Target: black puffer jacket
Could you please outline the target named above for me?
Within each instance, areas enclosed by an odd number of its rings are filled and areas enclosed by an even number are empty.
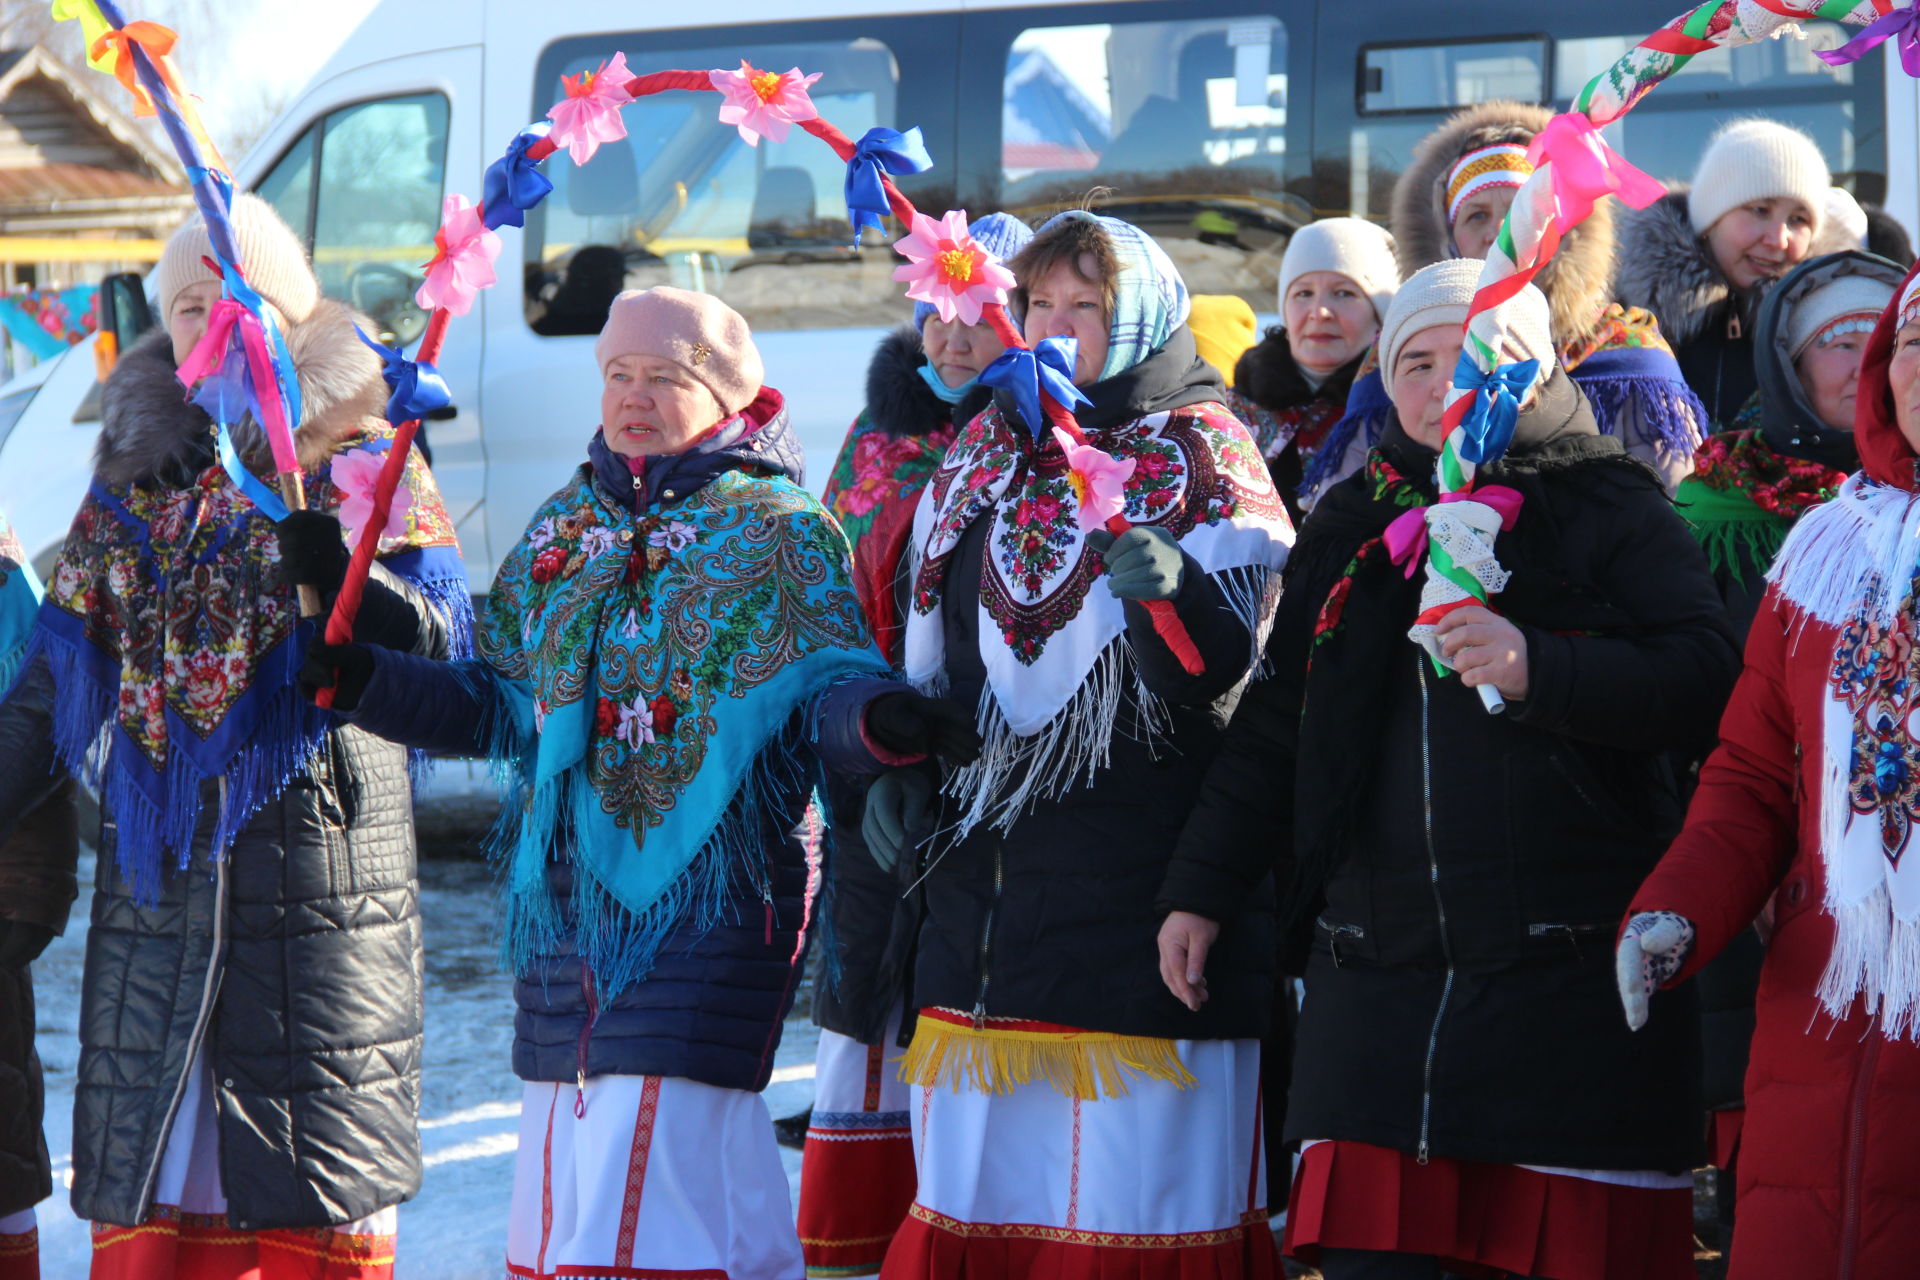
[[[1129,605],[1129,635],[1147,687],[1165,702],[1171,723],[1163,739],[1152,744],[1126,731],[1140,715],[1130,686],[1125,689],[1106,765],[1056,798],[1038,800],[1005,831],[983,823],[957,844],[937,842],[924,854],[926,907],[914,964],[911,1004],[1043,1021],[1112,1033],[1174,1039],[1257,1038],[1267,1030],[1275,965],[1269,888],[1249,885],[1242,912],[1220,939],[1210,972],[1212,997],[1198,1014],[1189,1012],[1158,979],[1156,938],[1164,913],[1158,901],[1175,839],[1219,742],[1249,664],[1252,635],[1222,600],[1218,587],[1191,560],[1175,607],[1205,660],[1205,674],[1189,678],[1155,638],[1144,613]],[[1096,402],[1076,415],[1091,432],[1160,410],[1219,400],[1217,376],[1195,356],[1191,335],[1182,327],[1141,363],[1087,390]],[[963,705],[977,705],[986,677],[978,636],[982,543],[992,519],[976,518],[953,551],[941,605],[949,696]]]
[[[206,782],[187,868],[164,874],[156,902],[142,903],[116,872],[113,814],[105,814],[85,964],[74,1120],[73,1206],[84,1219],[132,1226],[144,1219],[190,1064],[200,1051],[210,1067],[219,1117],[220,1160],[230,1223],[241,1229],[329,1226],[408,1200],[418,1188],[422,1165],[416,1128],[422,1019],[422,957],[409,774],[405,751],[356,729],[340,726],[323,737],[320,760],[262,806],[217,860],[210,847],[221,798],[216,782]],[[206,417],[183,402],[164,332],[129,351],[107,385],[99,473],[152,484],[195,475],[212,460]],[[305,414],[296,439],[304,458],[320,457],[365,425],[364,409],[385,398],[378,371],[335,304],[324,302],[309,321],[289,328]],[[388,577],[386,618],[404,627],[425,653],[447,652],[450,621],[402,580]],[[43,778],[53,758],[51,738],[43,734],[10,761],[0,781],[0,814],[17,813],[29,778]],[[33,666],[14,696],[42,697],[51,678],[43,661]]]
[[[1513,451],[1484,478],[1520,490],[1525,504],[1495,550],[1513,578],[1497,601],[1526,637],[1531,692],[1495,718],[1457,678],[1440,679],[1404,634],[1419,610],[1420,580],[1370,548],[1331,614],[1321,613],[1357,550],[1404,509],[1363,470],[1330,492],[1302,531],[1268,651],[1276,676],[1251,687],[1216,759],[1168,880],[1172,904],[1220,920],[1270,867],[1282,871],[1287,915],[1316,921],[1286,1126],[1289,1140],[1343,1139],[1470,1160],[1611,1169],[1690,1169],[1698,1151],[1698,1113],[1689,1087],[1696,1046],[1687,993],[1657,997],[1647,1030],[1629,1034],[1615,996],[1611,942],[1624,907],[1682,818],[1677,787],[1662,752],[1710,738],[1737,669],[1737,655],[1701,555],[1648,470],[1595,431],[1584,398],[1558,371],[1521,421]],[[1434,458],[1393,426],[1378,454],[1428,497]]]

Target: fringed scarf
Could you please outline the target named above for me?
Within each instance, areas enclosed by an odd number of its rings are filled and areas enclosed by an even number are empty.
[[[40,602],[41,588],[18,538],[4,516],[0,514],[0,689],[9,688],[18,672]]]
[[[986,679],[977,716],[985,744],[981,759],[950,777],[946,792],[960,803],[959,835],[984,822],[1006,829],[1033,800],[1059,795],[1104,764],[1126,688],[1132,687],[1148,734],[1159,724],[1158,703],[1140,682],[1121,601],[1096,584],[1103,562],[1086,547],[1064,458],[1050,435],[1037,442],[994,407],[975,418],[948,452],[916,511],[913,539],[919,558],[906,645],[906,674],[923,689],[944,690],[946,657],[940,608],[952,554],[975,519],[991,521],[984,540],[978,630]],[[1154,413],[1090,435],[1097,446],[1136,465],[1125,486],[1126,516],[1132,523],[1161,526],[1220,584],[1260,649],[1292,531],[1263,459],[1242,424],[1215,401]]]
[[[1775,453],[1757,430],[1716,433],[1696,451],[1694,472],[1678,488],[1675,500],[1716,572],[1728,571],[1736,582],[1743,582],[1744,565],[1769,565],[1796,521],[1811,508],[1834,499],[1848,475],[1816,461]]]
[[[609,998],[646,975],[668,935],[683,925],[710,928],[741,889],[772,902],[764,823],[780,802],[815,783],[798,713],[835,680],[886,670],[869,639],[848,569],[846,539],[816,501],[791,481],[730,470],[682,498],[634,513],[612,500],[584,467],[542,507],[499,571],[486,607],[479,647],[507,695],[492,753],[522,798],[506,807],[494,842],[507,870],[507,954],[517,972],[533,957],[556,954],[569,937]],[[547,864],[563,857],[575,867],[571,925],[547,886]]]
[[[1835,942],[1817,991],[1822,1007],[1839,1020],[1859,998],[1891,1038],[1920,1037],[1920,852],[1916,852],[1915,818],[1920,815],[1920,646],[1920,495],[1857,474],[1846,482],[1836,499],[1811,511],[1793,528],[1767,578],[1805,616],[1839,629],[1828,670],[1821,745],[1820,850],[1826,880],[1825,908],[1835,921]]]
[[[851,429],[825,487],[823,502],[841,525],[852,545],[855,586],[881,653],[895,659],[898,655],[905,622],[897,616],[894,586],[911,534],[917,500],[956,434],[952,423],[924,434],[895,434],[882,428],[864,411]]]
[[[95,477],[63,545],[28,649],[47,656],[58,693],[53,730],[60,762],[98,789],[115,824],[117,868],[137,897],[152,900],[166,865],[187,866],[208,782],[220,784],[211,853],[218,858],[258,810],[308,767],[331,721],[300,696],[295,684],[311,625],[300,621],[293,587],[282,576],[274,524],[214,465],[188,489],[152,483],[110,484]],[[383,538],[379,554],[386,567],[415,584],[446,612],[459,650],[469,643],[472,607],[452,524],[425,461],[414,451],[404,477],[412,496],[403,536]],[[306,477],[307,502],[315,510],[337,511],[345,497],[326,473]],[[383,452],[393,442],[390,428],[376,428],[350,439],[346,444]],[[105,734],[106,751],[92,751]]]

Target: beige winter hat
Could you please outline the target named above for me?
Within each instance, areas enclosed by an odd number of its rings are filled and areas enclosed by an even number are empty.
[[[1816,233],[1827,212],[1830,175],[1826,161],[1811,138],[1799,130],[1773,120],[1756,118],[1734,121],[1714,134],[1702,155],[1688,195],[1688,212],[1694,231],[1704,234],[1723,214],[1748,202],[1786,197],[1799,199],[1813,215]]]
[[[1393,369],[1402,348],[1412,336],[1434,326],[1464,324],[1485,263],[1480,259],[1454,258],[1436,262],[1415,273],[1401,285],[1385,317],[1378,342],[1382,385],[1391,397]],[[1547,300],[1537,287],[1527,284],[1507,305],[1507,348],[1520,359],[1536,359],[1541,363],[1534,385],[1544,382],[1556,364]]]
[[[292,324],[306,320],[322,294],[302,243],[269,203],[249,193],[236,193],[229,216],[242,270],[247,282]],[[204,281],[219,282],[219,277],[202,260],[213,258],[212,242],[201,217],[197,213],[172,234],[153,272],[159,303],[159,316],[163,325],[177,296],[189,286]]]
[[[1308,272],[1323,271],[1341,274],[1352,280],[1371,301],[1378,321],[1384,318],[1400,280],[1393,239],[1388,230],[1363,218],[1339,217],[1315,221],[1297,230],[1289,241],[1281,262],[1278,286],[1279,309],[1284,313],[1286,297],[1294,281]]]
[[[764,366],[746,321],[737,312],[713,296],[666,286],[622,292],[614,300],[594,350],[602,372],[610,361],[621,355],[655,356],[673,361],[710,390],[728,416],[740,412],[758,396],[764,382]]]

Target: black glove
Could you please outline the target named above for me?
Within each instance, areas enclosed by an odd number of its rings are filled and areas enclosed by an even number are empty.
[[[316,587],[323,595],[335,594],[344,579],[351,553],[346,545],[339,520],[332,515],[310,510],[293,511],[276,526],[284,577],[292,584]]]
[[[1115,597],[1138,601],[1171,600],[1177,595],[1184,579],[1185,559],[1177,540],[1165,530],[1156,526],[1137,526],[1118,536],[1104,529],[1090,530],[1086,536],[1087,545],[1101,556],[1107,570],[1109,591]]]
[[[954,766],[971,765],[980,755],[982,740],[975,726],[973,714],[953,701],[927,697],[914,692],[897,690],[881,694],[868,703],[863,712],[864,729],[883,749],[900,756],[935,756]]]
[[[916,768],[895,769],[879,777],[867,791],[861,826],[863,839],[874,862],[884,870],[894,870],[903,858],[932,836],[935,821],[932,783],[923,770]]]
[[[366,646],[354,643],[328,645],[319,634],[309,644],[305,663],[298,678],[300,692],[310,701],[317,701],[318,690],[331,686],[335,689],[333,709],[344,712],[355,711],[374,673],[375,661],[371,650]]]
[[[23,968],[37,958],[57,935],[55,930],[39,923],[24,921],[0,921],[0,970]]]

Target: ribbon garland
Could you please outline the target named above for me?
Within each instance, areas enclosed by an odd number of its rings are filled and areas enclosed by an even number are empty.
[[[1420,566],[1418,558],[1428,550],[1429,536],[1425,505],[1404,511],[1389,524],[1382,538],[1392,563],[1405,565],[1405,577],[1410,580]],[[1439,495],[1438,503],[1451,503],[1470,500],[1484,504],[1500,513],[1503,529],[1511,529],[1525,499],[1520,492],[1507,486],[1487,484],[1470,491],[1457,491]]]
[[[1041,340],[1030,349],[1011,347],[989,364],[979,375],[979,382],[985,386],[1007,390],[1013,397],[1023,420],[1036,439],[1041,437],[1048,424],[1041,397],[1043,391],[1056,403],[1070,408],[1091,402],[1072,380],[1077,354],[1077,339],[1064,334]]]
[[[504,155],[488,167],[483,177],[482,220],[490,231],[502,226],[524,227],[525,215],[553,191],[553,184],[528,155],[529,148],[548,137],[551,125],[544,121],[528,126],[515,136]]]
[[[844,196],[856,245],[863,229],[868,226],[880,231],[883,219],[893,211],[883,179],[884,174],[901,175],[924,172],[934,165],[917,127],[901,132],[881,125],[868,130],[854,145],[853,154],[847,161]]]
[[[1505,453],[1515,431],[1521,400],[1533,387],[1540,365],[1539,359],[1530,359],[1483,372],[1464,350],[1454,372],[1452,386],[1457,390],[1468,390],[1474,397],[1473,407],[1463,421],[1463,442],[1459,452],[1466,461],[1478,466],[1497,459]]]
[[[1908,76],[1920,77],[1920,7],[1911,1],[1907,6],[1890,11],[1869,24],[1861,33],[1837,50],[1816,50],[1814,55],[1830,66],[1838,67],[1850,64],[1890,38],[1895,40],[1901,65]]]
[[[400,349],[384,346],[356,326],[355,331],[360,340],[379,356],[383,366],[382,377],[392,391],[384,409],[389,423],[397,428],[408,421],[423,419],[453,403],[451,391],[433,364],[408,360]]]
[[[1487,256],[1468,314],[1462,359],[1442,418],[1446,433],[1436,466],[1442,501],[1422,510],[1427,523],[1459,521],[1444,507],[1454,493],[1473,496],[1476,467],[1498,460],[1511,436],[1499,440],[1500,424],[1488,419],[1504,412],[1500,394],[1487,388],[1501,364],[1507,326],[1503,308],[1551,259],[1565,233],[1591,212],[1592,202],[1612,193],[1634,204],[1658,198],[1649,180],[1604,146],[1596,132],[1629,112],[1646,94],[1702,52],[1745,45],[1781,33],[1810,18],[1829,19],[1907,39],[1916,26],[1879,12],[1872,0],[1708,0],[1675,17],[1589,81],[1577,95],[1571,111],[1555,119],[1529,149],[1537,167],[1518,190]],[[1451,602],[1433,616],[1460,606],[1461,572],[1437,537],[1429,540],[1427,570],[1434,596]],[[1425,611],[1409,636],[1433,653],[1430,611]],[[1476,565],[1487,581],[1473,580],[1481,588],[1504,579],[1491,559]],[[1499,709],[1499,697],[1488,685],[1479,690],[1490,711]]]

